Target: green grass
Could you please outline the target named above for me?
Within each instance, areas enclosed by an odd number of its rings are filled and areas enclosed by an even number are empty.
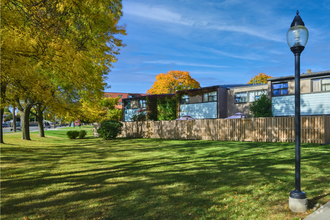
[[[146,139],[120,139],[105,141],[99,138],[92,138],[90,129],[86,139],[68,140],[65,135],[67,130],[46,131],[46,138],[39,138],[37,133],[31,133],[31,141],[20,140],[21,134],[13,134],[4,136],[6,144],[1,145],[1,219],[8,219],[79,219],[249,219],[298,219],[306,217],[312,210],[307,213],[298,214],[290,212],[288,205],[289,192],[294,189],[294,143],[260,143]],[[309,199],[309,209],[317,203],[323,204],[330,200],[330,169],[329,165],[330,145],[302,144],[301,178],[302,190],[306,192]]]
[[[94,127],[91,125],[82,125],[81,127],[77,126],[73,127],[65,126],[67,127],[57,127],[59,126],[55,127],[59,129],[70,130],[82,130],[91,129]]]
[[[85,138],[86,139],[94,138],[93,137],[93,130],[92,126],[82,126],[81,128],[67,127],[58,128],[58,130],[45,130],[45,136],[49,136],[58,137],[65,139],[67,138],[67,137],[66,133],[70,130],[81,131],[79,130],[84,130],[88,133],[87,134]]]

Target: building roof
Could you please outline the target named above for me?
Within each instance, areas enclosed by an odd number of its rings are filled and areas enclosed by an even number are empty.
[[[146,94],[144,96],[134,97],[128,98],[124,98],[121,100],[126,101],[137,99],[146,98],[147,96],[150,97],[157,97],[168,96],[172,96],[176,94],[156,94],[152,95]]]
[[[255,85],[249,84],[224,84],[222,85],[217,85],[205,87],[198,88],[194,89],[182,90],[176,91],[179,92],[190,91],[194,91],[206,89],[215,89],[221,87],[219,88],[224,88],[228,89],[236,87],[252,86],[256,86]]]
[[[140,93],[136,93],[122,92],[105,92],[103,93],[108,93],[121,94],[126,94],[139,95],[146,95],[148,94]]]
[[[315,72],[314,72],[306,74],[300,74],[300,78],[311,78],[315,77],[322,76],[330,75],[330,70],[325,71]],[[267,81],[272,81],[289,80],[293,79],[296,77],[293,75],[289,75],[291,76],[285,76],[281,77],[271,78],[267,79]]]

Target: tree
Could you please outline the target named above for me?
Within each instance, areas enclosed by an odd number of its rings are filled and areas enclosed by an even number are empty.
[[[174,93],[179,90],[184,90],[189,89],[200,88],[200,84],[194,79],[190,76],[189,72],[185,71],[175,70],[171,70],[164,74],[165,73],[160,73],[160,74],[156,76],[156,80],[153,85],[147,92],[149,94],[167,94]]]
[[[267,84],[267,79],[270,78],[274,78],[270,76],[269,76],[264,73],[259,73],[259,74],[252,78],[251,79],[247,84]]]
[[[272,103],[270,99],[269,101],[267,95],[263,94],[262,94],[258,100],[252,103],[251,107],[250,105],[250,110],[253,116],[256,117],[272,117]]]
[[[22,138],[29,140],[28,118],[31,108],[38,103],[46,104],[50,96],[53,100],[61,98],[65,101],[66,97],[59,97],[64,94],[70,94],[74,88],[78,93],[80,98],[100,98],[106,84],[103,81],[109,70],[112,66],[111,63],[116,62],[116,57],[119,53],[119,48],[123,46],[122,41],[116,37],[120,34],[126,35],[124,27],[116,25],[122,15],[122,0],[98,0],[85,2],[74,0],[63,1],[57,0],[40,1],[32,0],[21,1],[17,0],[2,0],[1,5],[1,65],[1,115],[3,115],[3,108],[11,103],[18,107],[22,115]],[[45,85],[54,95],[44,94]],[[68,109],[61,107],[61,113]],[[1,143],[2,141],[2,127],[1,129]],[[52,109],[58,111],[59,107]]]
[[[122,113],[121,109],[117,109],[116,110],[115,105],[117,105],[120,98],[121,97],[117,97],[115,98],[110,97],[108,98],[104,98],[97,100],[82,100],[81,103],[81,112],[79,116],[82,120],[92,122],[96,122],[100,123],[107,120],[116,120],[116,121],[120,120]]]

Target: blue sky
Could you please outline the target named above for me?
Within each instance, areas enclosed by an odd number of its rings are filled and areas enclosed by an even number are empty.
[[[121,92],[144,93],[153,85],[156,75],[172,70],[188,71],[192,77],[198,81],[202,87],[215,85],[239,83],[246,83],[254,76],[261,72],[274,77],[294,75],[294,57],[286,42],[286,33],[298,9],[309,32],[309,40],[301,56],[301,74],[311,68],[312,72],[330,70],[330,0],[307,1],[281,0],[272,1],[252,0],[167,0],[163,1],[155,0],[123,0],[123,16],[118,24],[126,26],[127,36],[120,37],[126,45],[121,51],[117,61],[111,70],[106,81],[112,87],[105,90],[109,92]]]

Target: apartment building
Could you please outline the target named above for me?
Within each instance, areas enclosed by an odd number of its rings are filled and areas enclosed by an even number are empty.
[[[196,119],[219,118],[226,118],[240,112],[246,115],[251,115],[250,108],[251,104],[260,98],[262,94],[267,95],[272,101],[273,116],[294,116],[294,76],[283,76],[285,77],[269,78],[267,84],[260,84],[256,85],[246,84],[220,85],[188,90],[177,91],[176,94],[166,94],[169,96],[173,96],[177,94],[181,94],[181,100],[179,100],[178,117],[188,115]],[[306,74],[301,74],[301,115],[330,115],[330,71],[323,71]],[[130,118],[138,111],[147,107],[146,97],[132,97],[129,99],[125,99],[123,103],[125,110],[123,114],[124,121],[130,121]]]
[[[301,109],[301,115],[330,115],[330,71],[323,71],[321,72],[317,72],[306,74],[302,74],[300,75]],[[272,100],[273,116],[289,116],[294,115],[294,100],[295,90],[294,75],[290,76],[286,76],[268,79],[268,97]]]
[[[105,92],[104,97],[109,98],[107,97],[117,98],[115,97],[120,97],[120,99],[118,101],[118,105],[115,106],[115,108],[120,109],[122,109],[123,103],[122,99],[128,98],[139,97],[147,95],[147,94],[132,93],[128,93],[112,92]]]

